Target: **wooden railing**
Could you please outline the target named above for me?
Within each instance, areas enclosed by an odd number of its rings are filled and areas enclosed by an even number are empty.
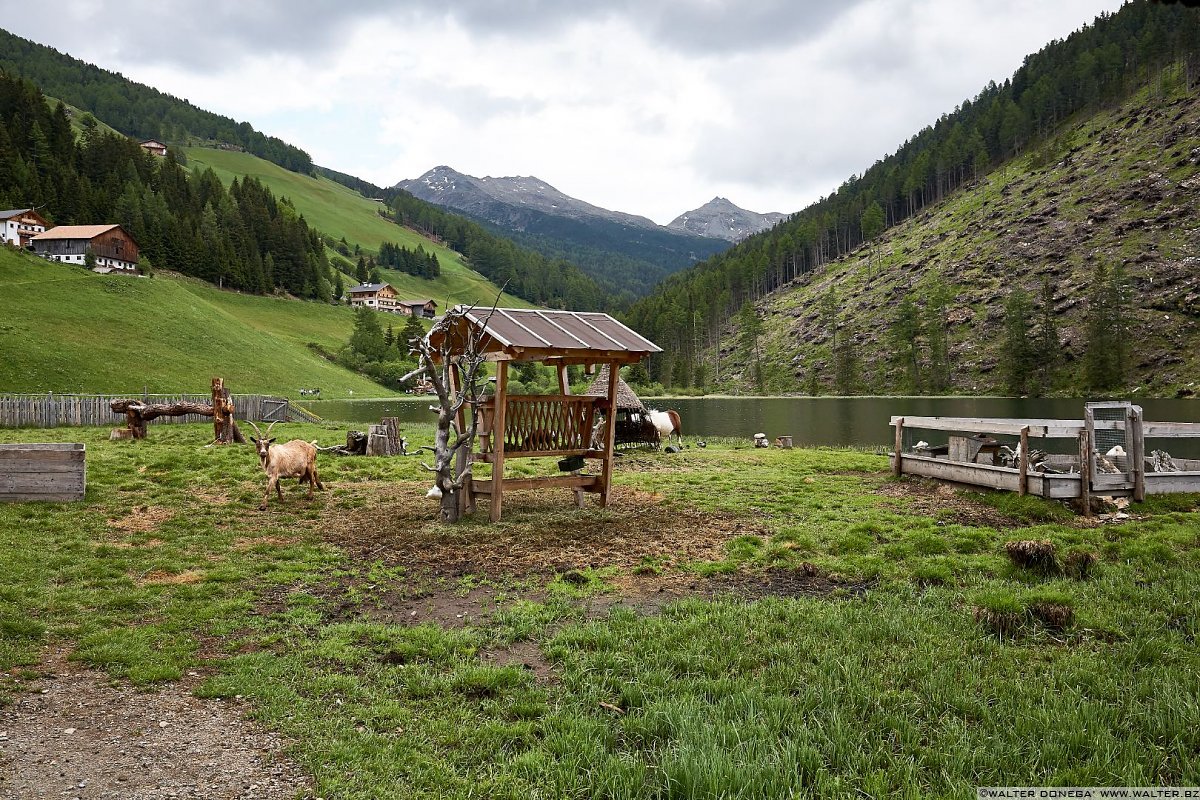
[[[563,456],[591,452],[591,438],[596,405],[600,398],[585,396],[561,395],[511,395],[506,398],[503,438],[505,457]],[[492,429],[495,416],[495,401],[493,397],[481,407],[480,438],[480,454],[486,461],[494,451],[496,432]]]

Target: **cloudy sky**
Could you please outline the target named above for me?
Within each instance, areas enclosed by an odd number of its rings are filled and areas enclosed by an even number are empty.
[[[1119,0],[520,0],[215,0],[189,4],[146,0],[39,0],[0,22],[11,31],[232,117],[308,150],[317,163],[387,186],[443,164],[472,175],[535,175],[569,194],[599,206],[645,215],[662,224],[718,195],[755,211],[795,211],[835,188],[992,81],[1003,82],[1031,52],[1120,6]]]

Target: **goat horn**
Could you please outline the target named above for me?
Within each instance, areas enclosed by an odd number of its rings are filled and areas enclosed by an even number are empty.
[[[264,438],[269,437],[272,428],[273,428],[274,424],[277,424],[278,420],[271,422],[269,426],[268,427],[266,434]]]
[[[254,422],[246,418],[245,422],[255,429],[259,439],[265,438],[262,433],[262,432]]]

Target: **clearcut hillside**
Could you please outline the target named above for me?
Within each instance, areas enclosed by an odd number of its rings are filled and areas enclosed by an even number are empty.
[[[1048,391],[1062,393],[1084,391],[1089,295],[1097,267],[1124,268],[1129,282],[1125,340],[1129,343],[1125,378],[1112,394],[1189,396],[1200,383],[1200,95],[1167,95],[1153,86],[1115,108],[1065,126],[1057,136],[849,254],[774,291],[753,306],[763,328],[760,344],[768,391],[835,391],[834,326],[851,341],[857,392],[905,392],[905,372],[890,336],[902,301],[910,297],[925,322],[932,289],[938,281],[950,289],[951,301],[945,315],[949,340],[949,393],[1005,393],[1004,354],[1005,301],[1014,289],[1024,289],[1037,304],[1043,280],[1050,284],[1062,358]],[[744,390],[752,384],[747,338],[736,317],[721,336],[722,388]],[[831,297],[837,313],[827,313]]]

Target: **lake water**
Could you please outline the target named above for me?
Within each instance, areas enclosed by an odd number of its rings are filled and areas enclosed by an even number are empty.
[[[894,438],[889,422],[891,415],[930,416],[1083,419],[1084,399],[1050,399],[935,397],[866,397],[758,398],[741,397],[735,398],[676,398],[646,402],[651,408],[674,408],[680,413],[685,436],[713,437],[718,436],[750,437],[760,431],[771,437],[791,435],[796,446],[839,446],[878,447],[889,446]],[[434,414],[427,409],[435,397],[416,399],[344,401],[315,401],[303,405],[326,419],[361,424],[376,422],[383,416],[397,416],[404,422],[433,422]],[[1144,399],[1133,401],[1142,406],[1146,420],[1200,422],[1200,399]],[[1200,440],[1177,440],[1166,445],[1175,456],[1200,457]],[[932,433],[943,442],[946,434]],[[1147,452],[1156,445],[1147,441]]]

